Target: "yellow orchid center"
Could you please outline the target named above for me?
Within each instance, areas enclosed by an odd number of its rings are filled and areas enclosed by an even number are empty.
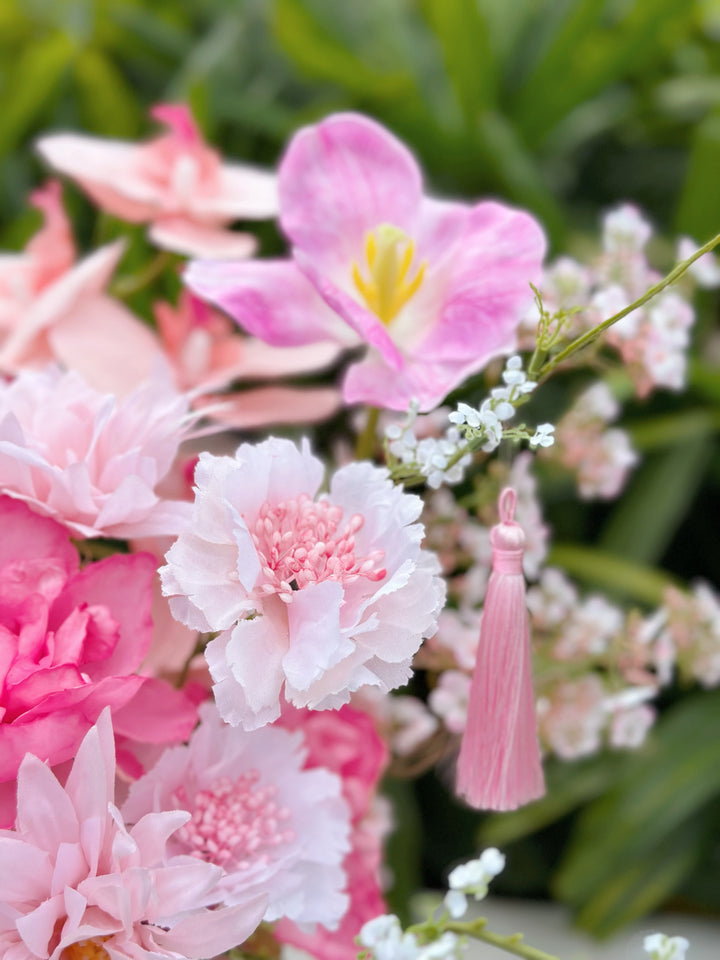
[[[101,937],[99,938],[80,941],[73,944],[63,950],[60,960],[110,960],[109,954],[101,944],[110,937]]]
[[[414,242],[403,230],[390,224],[383,224],[367,234],[365,246],[366,265],[369,279],[364,276],[357,263],[353,263],[353,280],[369,309],[376,314],[385,325],[389,324],[417,291],[422,282],[427,264],[424,260],[412,275],[410,271],[415,252]]]

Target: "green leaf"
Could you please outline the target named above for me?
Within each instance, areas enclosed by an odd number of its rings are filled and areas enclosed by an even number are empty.
[[[273,7],[273,29],[276,39],[301,71],[311,78],[336,84],[366,101],[371,99],[384,100],[399,98],[412,92],[414,87],[412,77],[405,71],[389,71],[375,68],[341,43],[306,9],[301,0],[275,0]]]
[[[479,113],[490,108],[494,104],[497,94],[497,76],[495,60],[488,32],[488,24],[476,0],[423,0],[422,10],[442,49],[447,71],[464,115],[468,128],[472,128]]]
[[[422,837],[423,833],[419,810],[411,781],[388,777],[382,783],[382,792],[391,801],[395,828],[385,844],[385,861],[392,877],[392,886],[386,896],[389,909],[399,916],[403,924],[410,919],[408,914],[410,898],[420,888],[422,879],[421,866]]]
[[[684,823],[657,848],[623,868],[594,896],[576,913],[577,924],[601,939],[609,936],[663,904],[693,871],[707,842],[714,818],[706,814]]]
[[[0,155],[7,153],[32,131],[39,119],[61,94],[65,77],[76,53],[75,44],[63,33],[57,32],[38,40],[22,50],[19,57],[7,71],[6,88],[11,94],[4,97],[2,110],[0,114]]]
[[[720,192],[717,188],[717,179],[720,166],[720,112],[716,111],[697,126],[692,140],[685,182],[680,198],[677,216],[677,229],[679,233],[688,234],[694,238],[701,240],[717,233],[720,228]]]
[[[564,568],[571,576],[586,582],[588,586],[606,589],[635,602],[656,606],[662,601],[665,590],[676,582],[669,574],[640,564],[617,554],[575,544],[556,543],[552,546],[547,563]]]
[[[713,452],[713,439],[707,432],[647,458],[632,479],[626,492],[606,524],[599,545],[602,549],[622,556],[626,559],[651,564],[659,561],[694,500]]]
[[[580,816],[554,884],[559,898],[579,909],[582,925],[604,935],[650,907],[657,906],[687,874],[701,853],[705,826],[704,812],[720,792],[720,765],[717,761],[717,744],[720,733],[720,691],[693,695],[672,708],[658,723],[646,745],[634,754],[618,784],[605,796],[593,802]]]
[[[547,792],[543,798],[515,811],[491,815],[485,820],[480,829],[481,846],[491,845],[501,847],[534,833],[550,825],[589,801],[606,792],[615,781],[627,762],[627,757],[623,754],[607,752],[600,755],[571,762],[552,759],[546,762],[545,769]]]
[[[656,62],[666,59],[668,38],[675,44],[691,28],[694,18],[693,5],[684,0],[638,0],[620,5],[612,5],[605,0],[578,0],[569,5],[569,11],[534,70],[530,73],[518,97],[515,116],[531,147],[551,137],[554,126],[575,107],[605,93],[611,85],[641,74]]]
[[[143,109],[135,94],[112,61],[99,50],[88,48],[80,53],[75,63],[75,77],[84,123],[88,129],[103,135],[133,139],[139,134],[143,121]]]

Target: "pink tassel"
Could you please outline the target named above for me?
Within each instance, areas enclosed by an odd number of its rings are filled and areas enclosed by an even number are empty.
[[[457,766],[457,790],[474,808],[494,810],[512,810],[543,795],[545,790],[538,739],[531,671],[530,638],[522,563],[525,538],[522,528],[513,520],[517,495],[512,488],[505,488],[499,498],[500,523],[492,528],[490,535],[493,557],[493,568],[487,590],[481,625],[478,655],[469,698],[467,727],[463,739]]]

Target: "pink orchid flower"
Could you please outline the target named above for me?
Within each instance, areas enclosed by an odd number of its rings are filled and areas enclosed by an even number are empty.
[[[491,358],[512,351],[519,322],[531,299],[530,282],[539,282],[545,245],[541,229],[532,216],[491,201],[472,205],[434,200],[423,196],[421,172],[412,154],[382,126],[358,114],[337,114],[294,135],[279,168],[280,223],[293,248],[293,260],[262,260],[233,264],[201,261],[191,264],[185,277],[192,290],[229,312],[247,331],[275,345],[295,345],[333,339],[347,347],[368,344],[365,358],[349,367],[344,383],[345,402],[359,402],[403,410],[414,397],[423,411],[430,410],[469,375],[482,369]]]
[[[172,366],[178,388],[192,392],[195,408],[207,407],[209,417],[238,429],[250,429],[271,424],[306,423],[325,419],[337,412],[341,403],[340,393],[333,387],[301,387],[265,385],[223,394],[221,398],[211,395],[230,387],[234,381],[265,381],[281,377],[301,375],[326,368],[338,357],[339,349],[335,343],[328,341],[295,347],[273,347],[258,339],[243,337],[227,317],[214,310],[185,289],[176,308],[166,302],[158,302],[153,310],[166,357]]]
[[[168,126],[170,132],[140,144],[69,134],[49,134],[38,141],[38,151],[53,168],[73,178],[99,207],[126,221],[150,224],[149,237],[156,246],[183,254],[206,257],[248,257],[255,251],[255,239],[247,234],[222,229],[236,219],[262,219],[274,216],[277,210],[276,175],[246,165],[223,164],[219,155],[205,143],[188,107],[184,105],[161,104],[151,109],[151,117]]]
[[[0,372],[10,376],[26,369],[41,369],[54,361],[79,372],[92,385],[117,394],[124,394],[149,376],[160,355],[159,343],[150,330],[121,303],[106,294],[105,289],[123,252],[123,243],[109,244],[77,263],[71,227],[63,208],[59,182],[51,181],[31,195],[31,204],[44,212],[45,224],[31,239],[23,252],[0,255]]]

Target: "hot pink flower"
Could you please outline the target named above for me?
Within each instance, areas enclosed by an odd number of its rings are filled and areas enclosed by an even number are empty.
[[[16,830],[0,830],[0,955],[6,960],[153,960],[186,958],[193,960],[215,956],[242,943],[258,927],[267,900],[262,895],[235,907],[220,907],[222,869],[192,857],[168,855],[167,843],[190,818],[184,811],[149,813],[128,830],[114,804],[115,757],[109,711],[105,711],[83,740],[64,788],[44,763],[32,754],[26,755],[19,773]]]
[[[159,344],[149,328],[130,313],[124,305],[106,294],[105,288],[123,252],[121,242],[105,246],[78,263],[70,226],[62,205],[59,183],[51,182],[31,196],[31,202],[45,215],[45,225],[32,238],[22,253],[0,256],[0,372],[15,374],[22,369],[43,367],[54,360],[66,367],[81,372],[90,383],[116,393],[126,393],[137,383],[146,378],[160,355]]]
[[[156,303],[154,312],[167,358],[171,362],[178,386],[185,390],[214,392],[228,388],[235,380],[265,380],[301,374],[324,368],[337,358],[340,349],[332,341],[295,347],[273,347],[258,339],[243,337],[227,317],[211,309],[185,289],[176,308],[165,302]],[[274,423],[305,423],[328,418],[340,407],[340,393],[333,387],[306,388],[282,386],[262,386],[223,395],[221,406],[215,397],[197,396],[193,404],[201,409],[209,404],[212,417],[236,428],[248,429]]]
[[[65,373],[53,368],[45,371],[24,373],[10,385],[0,385],[0,492],[28,502],[36,512],[52,517],[81,537],[108,537],[125,538],[177,533],[189,517],[190,504],[161,500],[154,488],[169,471],[192,416],[188,415],[187,400],[160,378],[151,379],[122,400],[93,390],[76,373]]]
[[[72,758],[82,738],[106,704],[112,707],[117,733],[133,741],[163,743],[184,739],[195,724],[195,708],[184,696],[164,682],[134,675],[151,643],[152,623],[150,616],[155,563],[149,554],[117,555],[79,569],[79,558],[66,530],[52,520],[37,515],[19,501],[0,496],[0,519],[3,535],[0,539],[0,784],[14,780],[22,757],[29,751],[54,765]],[[7,810],[0,809],[0,824],[7,821]],[[9,790],[1,796],[6,805]]]
[[[387,818],[377,815],[376,794],[380,779],[388,763],[388,751],[371,718],[363,712],[344,706],[338,711],[308,711],[284,710],[281,721],[283,726],[302,731],[308,752],[305,768],[328,768],[342,777],[342,790],[352,812],[351,848],[342,864],[347,875],[350,904],[337,929],[329,930],[326,925],[319,925],[312,933],[301,929],[289,919],[282,920],[274,930],[280,942],[293,944],[321,960],[355,960],[357,953],[356,936],[365,922],[385,912],[386,906],[380,888],[380,869],[382,858],[382,842],[389,825]]]
[[[422,508],[420,499],[394,487],[385,470],[362,462],[343,467],[331,478],[329,494],[315,498],[323,476],[323,464],[311,454],[306,440],[299,451],[290,441],[271,438],[259,446],[241,445],[233,458],[201,454],[195,475],[196,497],[192,523],[171,548],[160,574],[175,617],[199,631],[219,631],[206,650],[220,713],[229,722],[252,730],[279,717],[282,698],[296,706],[317,709],[336,708],[348,701],[351,692],[367,684],[387,690],[406,682],[411,672],[411,659],[423,637],[433,634],[445,594],[435,557],[420,548],[424,528],[415,522]]]
[[[430,410],[470,374],[482,369],[492,357],[512,351],[517,327],[531,298],[529,282],[538,282],[545,245],[541,229],[529,215],[489,201],[473,206],[424,198],[420,171],[411,153],[380,125],[360,115],[339,114],[298,132],[291,142],[279,168],[280,221],[293,247],[294,259],[233,264],[202,262],[191,264],[185,277],[191,289],[225,309],[249,332],[279,346],[334,339],[346,347],[366,343],[370,349],[364,360],[350,367],[344,383],[345,401],[405,410],[411,397],[418,398],[421,410]]]
[[[247,734],[223,724],[213,704],[205,704],[201,709],[201,723],[186,746],[167,750],[153,769],[132,786],[122,814],[131,822],[153,811],[184,808],[192,817],[168,843],[169,850],[222,866],[226,874],[221,882],[223,902],[233,904],[264,894],[269,898],[264,919],[270,922],[284,916],[301,923],[336,924],[348,906],[342,860],[348,849],[349,811],[341,796],[339,778],[326,769],[304,770],[305,751],[301,735],[270,726]]]
[[[207,257],[247,257],[255,251],[255,240],[251,235],[221,229],[236,219],[263,219],[274,216],[277,210],[276,181],[274,174],[243,165],[222,163],[220,156],[204,142],[187,106],[165,104],[154,107],[151,117],[168,126],[170,132],[139,145],[70,134],[49,134],[38,141],[39,152],[52,167],[76,180],[98,206],[127,221],[150,224],[149,236],[155,245],[184,254]]]

